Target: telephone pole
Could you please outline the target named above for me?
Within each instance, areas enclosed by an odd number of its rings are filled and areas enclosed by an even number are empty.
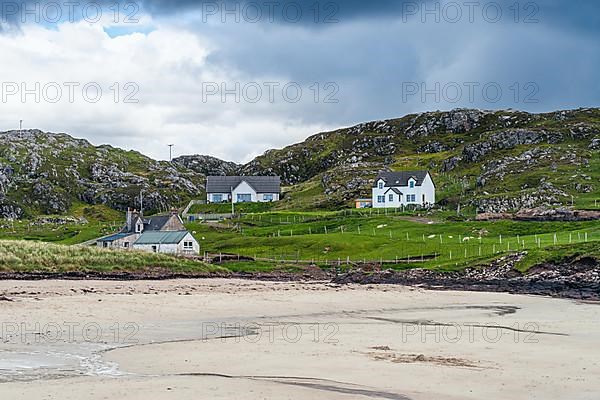
[[[174,145],[175,144],[171,144],[167,145],[169,146],[169,160],[171,163],[172,159],[172,149]]]
[[[143,216],[143,189],[141,189],[140,192],[140,212]]]

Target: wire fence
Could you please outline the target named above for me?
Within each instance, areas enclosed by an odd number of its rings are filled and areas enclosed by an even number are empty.
[[[327,248],[320,252],[316,252],[311,249],[303,248],[292,251],[288,249],[249,247],[241,249],[237,254],[225,253],[204,253],[205,260],[218,263],[236,261],[256,261],[274,263],[288,263],[312,265],[340,266],[345,265],[377,264],[381,265],[420,264],[439,261],[443,263],[482,259],[507,254],[558,245],[585,243],[600,240],[600,232],[577,231],[579,232],[546,233],[542,234],[486,237],[458,236],[441,234],[425,236],[424,234],[419,238],[411,238],[409,234],[403,239],[392,240],[393,246],[380,250],[379,254],[374,255],[372,251],[366,251],[364,256],[359,256],[355,254],[341,255],[339,251]]]

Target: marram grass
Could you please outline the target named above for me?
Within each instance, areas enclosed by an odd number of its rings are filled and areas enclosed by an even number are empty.
[[[39,242],[17,241],[0,241],[0,271],[7,272],[67,272],[72,271],[97,272],[137,271],[155,268],[171,270],[175,272],[211,272],[222,271],[219,267],[196,261],[168,255],[133,251],[124,251],[100,249],[95,247],[57,245]]]

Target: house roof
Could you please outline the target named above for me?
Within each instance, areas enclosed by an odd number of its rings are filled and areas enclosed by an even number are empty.
[[[280,193],[280,188],[281,184],[279,176],[207,176],[206,193],[230,193],[232,189],[237,187],[242,181],[246,181],[257,193]]]
[[[150,231],[142,233],[134,244],[135,245],[143,245],[166,244],[178,244],[188,235],[189,231],[174,231],[170,232],[164,231]]]
[[[102,238],[98,239],[99,242],[111,242],[125,238],[132,235],[131,233],[118,233]]]
[[[165,224],[169,221],[172,216],[173,215],[159,215],[161,216],[156,216],[150,217],[145,219],[144,224],[144,231],[158,231],[163,228]]]
[[[390,191],[392,191],[397,194],[399,195],[403,195],[403,193],[401,191],[394,187],[390,188],[384,193],[386,194]]]
[[[421,186],[424,180],[428,173],[428,171],[422,170],[418,171],[410,171],[388,172],[380,172],[375,180],[373,187],[377,187],[377,182],[381,179],[385,180],[386,187],[403,186],[408,186],[408,182],[411,177],[416,181],[416,186]]]
[[[138,220],[142,220],[144,225],[144,231],[159,231],[165,226],[172,216],[173,215],[164,215],[154,216],[146,218],[140,218],[138,214],[133,218],[131,229],[127,230],[129,229],[125,225],[120,233],[124,234],[128,234],[135,233],[135,225]]]

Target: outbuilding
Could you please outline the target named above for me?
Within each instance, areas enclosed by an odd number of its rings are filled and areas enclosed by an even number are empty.
[[[149,231],[141,234],[137,240],[133,244],[133,249],[157,253],[173,254],[178,255],[198,255],[200,251],[200,245],[190,232],[186,231]]]

